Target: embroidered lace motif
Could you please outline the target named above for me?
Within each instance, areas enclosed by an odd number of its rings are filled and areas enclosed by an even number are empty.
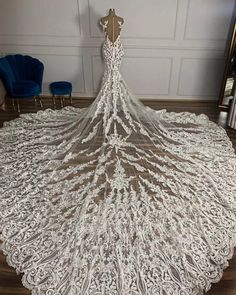
[[[230,141],[225,131],[203,115],[198,116],[190,113],[169,113],[164,110],[156,111],[142,105],[131,93],[118,70],[124,53],[119,37],[113,44],[106,38],[103,48],[106,67],[100,92],[92,105],[84,110],[69,107],[56,111],[50,109],[33,114],[23,114],[17,119],[6,123],[0,131],[0,162],[1,166],[0,187],[0,226],[3,251],[7,256],[8,263],[24,274],[22,279],[23,285],[32,290],[32,295],[198,295],[209,289],[212,282],[216,282],[221,278],[223,270],[228,265],[227,260],[231,258],[236,241],[236,158]]]

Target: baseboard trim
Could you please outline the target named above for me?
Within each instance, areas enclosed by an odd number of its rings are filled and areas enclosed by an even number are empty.
[[[162,101],[166,102],[170,101],[169,102],[173,101],[174,102],[204,102],[208,103],[211,102],[217,102],[217,98],[215,97],[186,97],[151,97],[136,96],[138,99],[144,102],[158,102],[158,101],[162,102]],[[89,102],[91,101],[91,102],[95,100],[96,96],[81,96],[73,95],[73,100],[77,100]],[[53,97],[47,94],[42,94],[41,97],[47,99],[49,99]]]

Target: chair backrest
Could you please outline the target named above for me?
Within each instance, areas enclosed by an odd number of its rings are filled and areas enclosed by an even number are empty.
[[[44,67],[42,62],[37,59],[27,55],[15,54],[17,55],[8,55],[0,59],[0,77],[9,95],[11,92],[12,86],[15,81],[22,80],[31,80],[37,82],[41,89],[42,83],[43,73]]]
[[[7,93],[9,93],[11,92],[13,81],[14,83],[16,79],[15,78],[14,72],[13,72],[11,67],[6,57],[2,57],[4,58],[0,58],[0,79],[2,80],[3,84],[6,89]]]

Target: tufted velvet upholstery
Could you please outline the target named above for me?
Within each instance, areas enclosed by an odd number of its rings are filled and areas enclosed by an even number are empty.
[[[39,60],[26,55],[15,54],[17,55],[8,55],[0,59],[0,78],[2,81],[8,95],[13,98],[30,98],[39,95],[41,91],[42,85],[44,66]]]

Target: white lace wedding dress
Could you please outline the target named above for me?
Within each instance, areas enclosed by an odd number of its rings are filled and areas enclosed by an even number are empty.
[[[3,251],[7,256],[8,263],[24,274],[21,282],[36,295],[199,295],[208,290],[212,282],[217,282],[232,255],[236,240],[236,158],[231,143],[224,130],[211,121],[204,115],[197,116],[191,113],[169,113],[164,110],[156,111],[142,105],[129,91],[119,71],[123,51],[119,36],[114,44],[106,38],[103,49],[106,68],[101,89],[96,99],[90,107],[83,109],[69,107],[56,111],[50,109],[33,114],[25,114],[6,124],[0,132],[0,160],[1,166],[0,189],[0,225]]]

